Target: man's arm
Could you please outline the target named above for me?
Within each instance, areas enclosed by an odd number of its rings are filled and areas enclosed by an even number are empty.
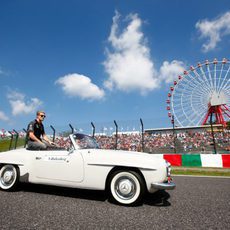
[[[36,137],[32,131],[30,131],[29,134],[29,138],[34,141],[41,143],[43,142],[41,141]]]
[[[49,143],[50,144],[55,144],[51,141],[50,141],[48,137],[47,137],[45,133],[43,135],[43,139]]]

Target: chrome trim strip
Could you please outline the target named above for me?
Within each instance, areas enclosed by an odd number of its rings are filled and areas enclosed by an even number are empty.
[[[129,164],[123,165],[123,164],[103,163],[87,163],[87,165],[94,166],[98,166],[113,167],[117,167],[132,168],[137,168],[144,171],[156,171],[157,169],[150,168],[132,165],[127,165]]]

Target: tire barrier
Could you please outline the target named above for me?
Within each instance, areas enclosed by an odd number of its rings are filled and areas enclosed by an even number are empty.
[[[230,154],[185,154],[166,154],[160,155],[162,154],[155,154],[159,156],[159,157],[163,157],[166,160],[171,163],[172,166],[194,167],[207,167],[226,168],[230,168]]]

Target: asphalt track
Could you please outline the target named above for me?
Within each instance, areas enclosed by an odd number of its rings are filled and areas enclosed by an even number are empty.
[[[117,205],[108,201],[104,192],[80,190],[37,185],[22,184],[17,192],[6,192],[0,191],[0,229],[86,229],[170,229],[229,229],[230,225],[230,178],[176,177],[173,178],[177,185],[176,190],[167,192],[159,192],[154,195],[147,196],[142,205],[134,207],[126,207]]]

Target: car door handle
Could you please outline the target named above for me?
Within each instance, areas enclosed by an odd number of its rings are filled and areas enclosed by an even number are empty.
[[[34,158],[37,160],[41,160],[43,158],[39,157]]]

